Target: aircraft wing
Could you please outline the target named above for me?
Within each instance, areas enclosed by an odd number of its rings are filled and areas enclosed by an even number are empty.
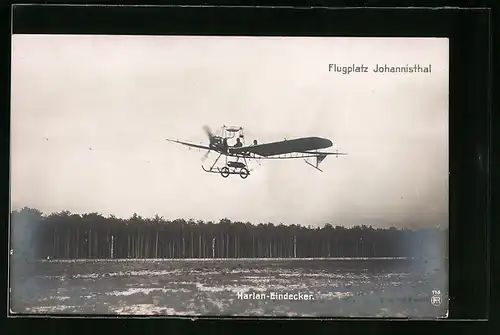
[[[199,145],[191,143],[180,141],[176,140],[166,139],[168,141],[184,145],[191,147],[198,148],[198,149],[211,150],[211,148],[207,146]]]
[[[307,137],[305,138],[301,138],[268,143],[237,148],[231,148],[229,152],[237,154],[251,153],[266,157],[271,156],[296,152],[301,153],[314,153],[308,151],[312,150],[323,149],[332,146],[332,141],[323,138],[313,137]]]

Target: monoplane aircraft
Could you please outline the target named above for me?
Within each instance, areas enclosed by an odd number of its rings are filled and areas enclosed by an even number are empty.
[[[332,141],[324,138],[316,137],[305,137],[293,139],[286,139],[282,141],[259,144],[255,139],[251,145],[245,145],[243,127],[231,127],[223,126],[219,135],[214,135],[206,125],[203,129],[207,134],[209,141],[208,146],[195,144],[177,140],[167,139],[168,141],[207,151],[205,159],[211,151],[217,152],[219,155],[210,168],[206,168],[202,165],[204,171],[210,173],[220,173],[222,177],[226,178],[231,174],[239,174],[241,178],[246,179],[250,174],[247,162],[252,159],[257,161],[261,160],[282,159],[293,159],[302,158],[306,163],[319,171],[323,172],[319,167],[320,163],[329,155],[347,155],[347,153],[335,152],[322,152],[318,150],[327,148],[333,145]],[[222,156],[225,156],[225,163],[216,166]],[[229,145],[227,141],[236,139],[235,145]],[[307,159],[316,158],[315,163],[312,163]]]

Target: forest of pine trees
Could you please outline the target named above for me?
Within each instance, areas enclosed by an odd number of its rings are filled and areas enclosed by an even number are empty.
[[[48,215],[44,215],[36,209],[25,208],[11,213],[11,249],[33,259],[101,259],[114,258],[118,259],[135,258],[279,258],[338,257],[442,257],[446,254],[448,230],[434,228],[414,230],[390,228],[386,229],[377,229],[363,225],[349,228],[327,224],[320,228],[292,225],[288,226],[269,223],[257,225],[223,219],[216,223],[178,219],[173,221],[168,221],[158,216],[151,218],[143,218],[135,214],[130,219],[121,219],[113,216],[107,217],[94,213],[79,215],[65,211]]]

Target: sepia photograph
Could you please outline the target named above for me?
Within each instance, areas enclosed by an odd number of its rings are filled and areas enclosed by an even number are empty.
[[[338,317],[445,318],[448,314],[449,142],[449,39],[443,38],[192,36],[16,34],[12,36],[9,261],[9,310],[16,315],[156,315],[161,316]]]

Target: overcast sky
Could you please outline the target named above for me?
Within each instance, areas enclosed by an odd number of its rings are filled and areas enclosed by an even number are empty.
[[[240,221],[322,225],[326,222],[341,225],[363,224],[384,227],[446,226],[448,222],[448,39],[200,37],[14,35],[12,49],[11,182],[12,208],[35,207],[46,213],[67,210],[78,213],[93,212],[128,217],[135,213],[147,217],[157,213],[168,219],[177,218],[215,220],[225,217]],[[321,163],[322,174],[300,160],[270,161],[249,165],[256,170],[244,181],[237,175],[224,179],[218,174],[204,173],[201,168],[204,153],[165,141],[167,137],[208,144],[202,126],[209,125],[214,131],[224,124],[244,127],[247,143],[255,139],[260,142],[305,136],[318,136],[331,139],[335,146],[331,149],[350,153],[344,157],[329,157]],[[376,64],[432,66],[432,73],[383,74],[370,72]],[[329,71],[329,63],[369,66],[369,72],[346,75]],[[205,164],[212,162],[217,156],[211,152]]]

